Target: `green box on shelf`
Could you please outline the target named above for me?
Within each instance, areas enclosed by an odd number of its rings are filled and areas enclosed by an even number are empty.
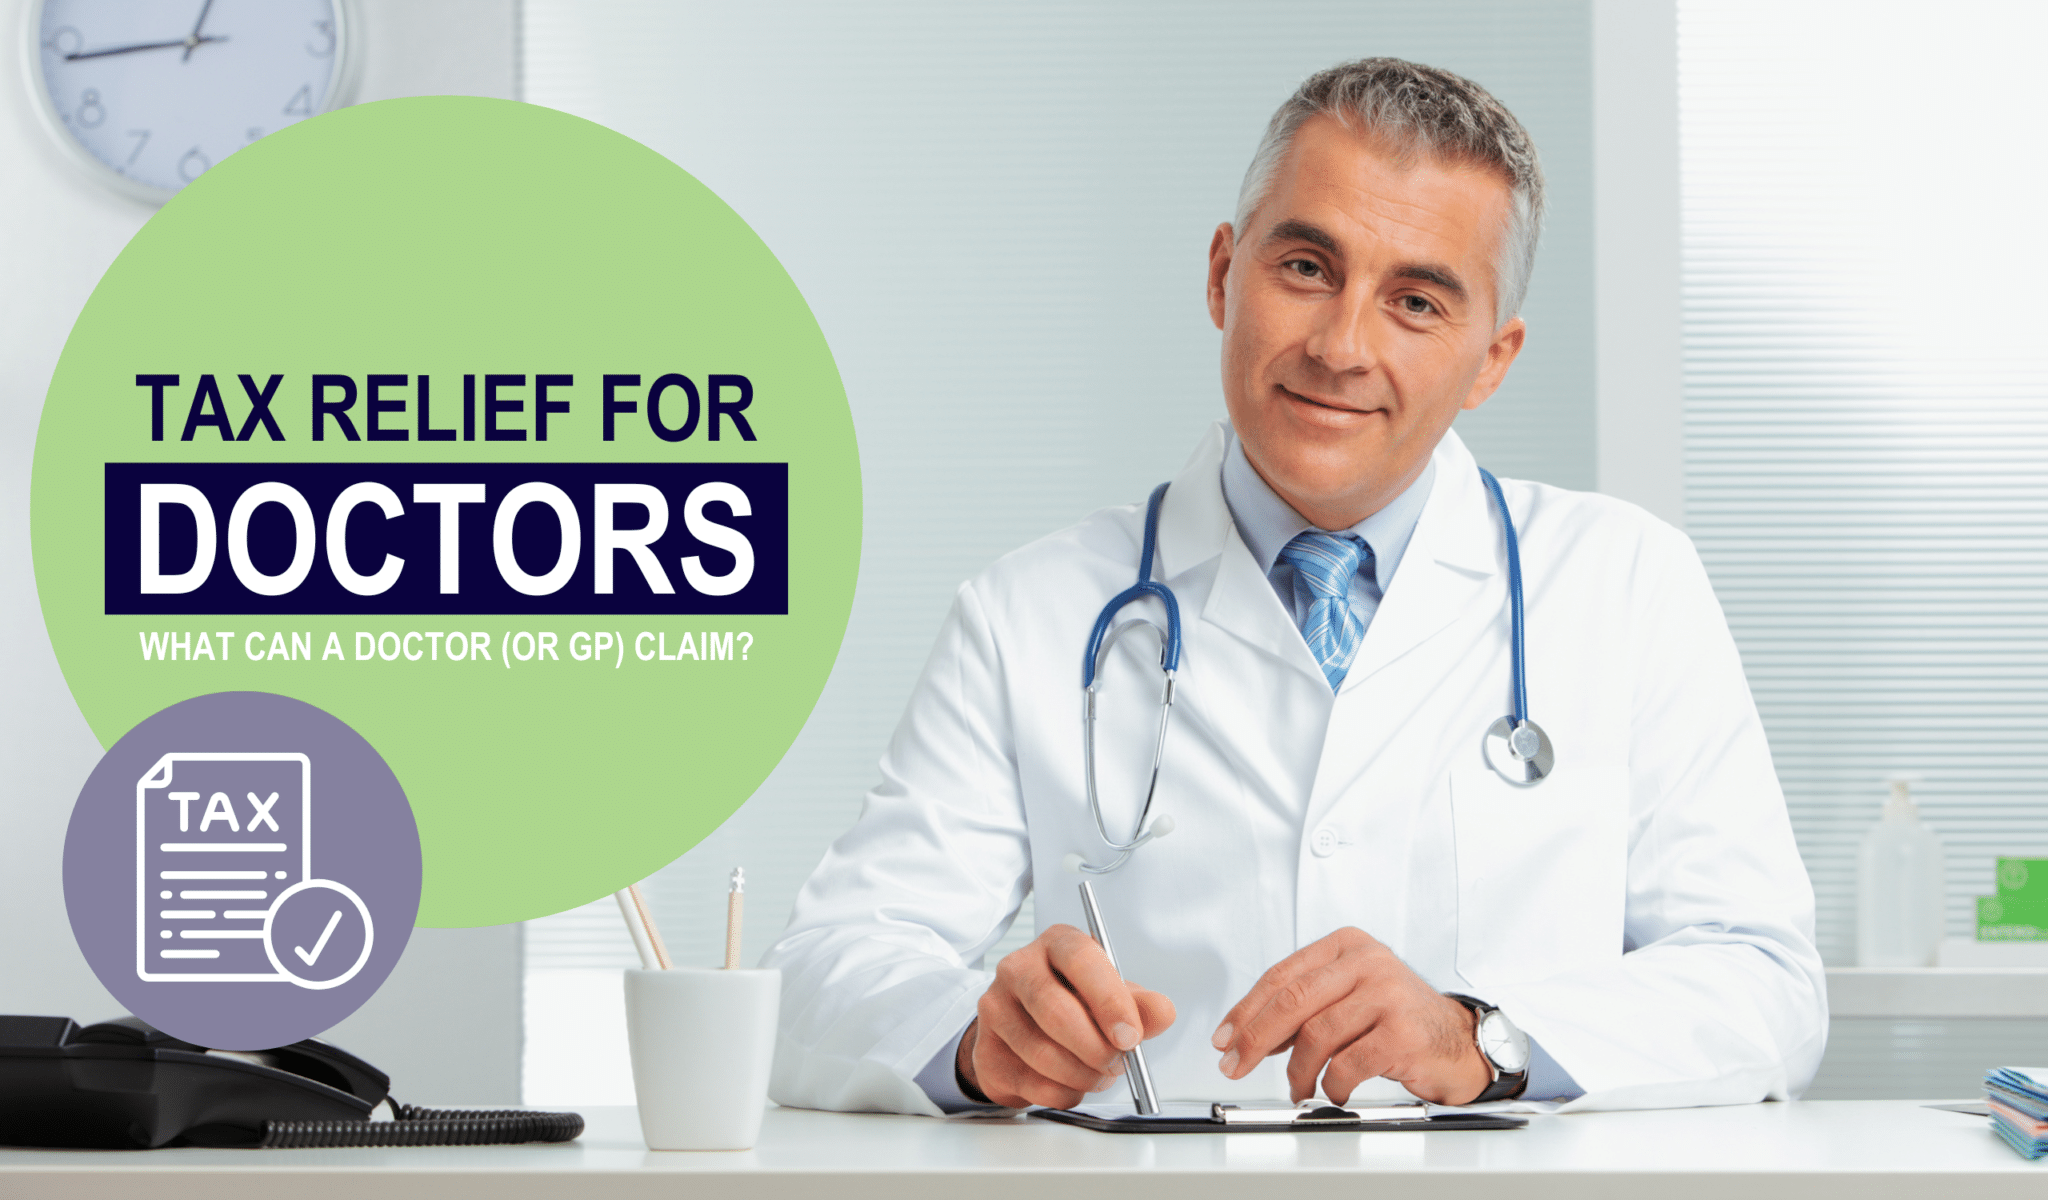
[[[2048,858],[2000,857],[1996,860],[1996,897],[2008,903],[2029,903],[2048,906]]]
[[[1977,897],[1976,941],[1983,942],[2048,941],[2048,903],[2031,900],[2015,900],[2000,896]],[[2048,868],[2038,873],[2048,878]]]

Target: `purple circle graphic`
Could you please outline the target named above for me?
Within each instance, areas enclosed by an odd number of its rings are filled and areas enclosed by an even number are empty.
[[[106,752],[81,791],[67,833],[63,862],[66,905],[75,937],[96,976],[131,1013],[176,1037],[210,1048],[264,1050],[319,1034],[354,1012],[383,982],[403,951],[418,910],[422,871],[417,827],[402,788],[377,751],[345,723],[311,704],[266,692],[227,692],[188,699],[148,717]]]

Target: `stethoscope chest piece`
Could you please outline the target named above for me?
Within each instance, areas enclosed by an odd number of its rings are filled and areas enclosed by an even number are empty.
[[[1495,721],[1486,732],[1482,748],[1487,764],[1506,781],[1517,786],[1530,786],[1549,776],[1554,767],[1554,756],[1550,740],[1540,727],[1528,719],[1516,724],[1512,718],[1504,716]]]

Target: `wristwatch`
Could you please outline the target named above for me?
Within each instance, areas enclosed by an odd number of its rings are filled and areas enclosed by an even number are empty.
[[[1445,994],[1466,1007],[1476,1016],[1475,1040],[1479,1051],[1493,1073],[1492,1082],[1470,1103],[1479,1103],[1513,1098],[1519,1095],[1527,1084],[1530,1048],[1527,1036],[1499,1009],[1473,997],[1454,993]]]

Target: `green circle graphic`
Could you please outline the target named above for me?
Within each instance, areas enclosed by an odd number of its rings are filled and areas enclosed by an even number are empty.
[[[283,129],[231,156],[181,192],[137,234],[99,283],[61,354],[38,429],[32,489],[33,554],[43,615],[70,688],[103,745],[167,705],[205,693],[245,690],[289,694],[345,719],[383,754],[413,802],[425,861],[420,926],[472,926],[533,918],[587,902],[648,875],[703,839],[755,790],[789,747],[818,698],[844,636],[860,559],[861,493],[857,446],[842,383],[816,320],[786,272],[740,217],[685,171],[626,137],[558,111],[507,101],[438,97],[387,101],[339,111]],[[787,611],[753,615],[110,614],[108,464],[589,464],[787,464]],[[534,430],[534,383],[542,373],[572,378],[552,391],[547,440],[349,441],[328,418],[325,440],[311,441],[314,374],[430,376],[435,426],[459,424],[463,378],[518,373],[525,407],[504,422]],[[744,437],[661,439],[649,431],[645,386],[666,374],[745,376],[752,389]],[[640,411],[616,415],[616,439],[604,440],[603,377],[638,374]],[[271,407],[282,442],[252,417],[239,376],[283,378]],[[482,641],[491,654],[413,659],[428,631]],[[180,377],[163,395],[160,441],[143,375]],[[209,421],[213,402],[198,395],[202,375],[217,381],[227,421]],[[222,511],[218,573],[229,568],[229,514]],[[666,425],[680,426],[681,393],[672,390]],[[463,537],[490,537],[489,519]],[[385,424],[411,428],[410,410]]]

